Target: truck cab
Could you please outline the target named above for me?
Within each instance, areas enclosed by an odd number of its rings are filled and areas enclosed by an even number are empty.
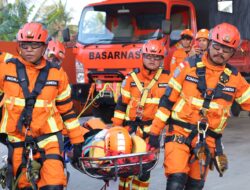
[[[74,52],[76,58],[75,62],[76,82],[73,86],[74,98],[83,101],[86,99],[86,93],[90,88],[91,84],[95,83],[95,94],[97,94],[102,90],[102,96],[95,101],[99,111],[93,112],[99,116],[97,112],[101,113],[107,109],[111,112],[109,118],[113,116],[114,105],[119,93],[119,87],[126,74],[132,70],[141,67],[142,61],[141,48],[144,43],[151,39],[156,39],[160,40],[165,44],[166,50],[166,57],[164,63],[165,69],[169,69],[169,64],[172,52],[175,48],[175,43],[179,41],[181,31],[187,28],[192,29],[196,34],[196,21],[195,8],[191,2],[184,0],[161,0],[157,1],[147,0],[108,0],[90,4],[83,9],[79,24],[77,40]],[[170,21],[172,30],[170,32]],[[100,109],[103,107],[105,110]]]

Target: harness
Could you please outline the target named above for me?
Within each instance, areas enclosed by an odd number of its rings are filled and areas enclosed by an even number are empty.
[[[16,67],[18,82],[22,89],[24,95],[25,101],[25,106],[21,114],[17,124],[17,128],[19,132],[23,134],[24,127],[25,129],[25,141],[12,143],[14,142],[7,141],[8,153],[8,165],[7,184],[10,189],[15,188],[21,175],[23,175],[22,170],[23,168],[27,168],[26,175],[31,184],[33,189],[35,190],[37,189],[36,182],[39,178],[39,171],[42,166],[43,162],[47,159],[54,159],[59,160],[63,162],[62,156],[57,154],[47,154],[46,156],[44,149],[38,147],[38,143],[54,135],[57,137],[60,148],[60,152],[64,151],[63,150],[63,141],[61,132],[52,133],[43,135],[36,138],[32,137],[31,132],[30,125],[32,121],[32,115],[34,107],[37,97],[41,92],[45,85],[48,77],[49,70],[54,67],[58,68],[58,66],[49,62],[46,62],[46,67],[42,68],[36,80],[34,89],[30,92],[28,88],[29,82],[25,68],[25,67],[19,60],[15,58],[7,59],[7,63],[15,63]],[[22,162],[18,168],[16,177],[14,181],[16,181],[13,187],[13,180],[12,182],[13,174],[12,160],[14,149],[17,148],[23,148],[22,158]],[[40,153],[41,158],[37,160],[34,160],[33,155],[38,154],[36,153]]]
[[[131,76],[135,83],[137,87],[141,94],[140,102],[139,103],[136,110],[136,117],[135,121],[131,121],[131,120],[124,121],[123,126],[128,125],[132,127],[132,131],[135,132],[138,126],[140,127],[143,133],[143,138],[145,138],[149,135],[144,131],[144,126],[153,124],[152,123],[152,120],[144,121],[142,121],[143,114],[144,108],[145,103],[151,88],[156,84],[160,77],[163,70],[161,67],[156,73],[154,77],[150,82],[147,87],[143,87],[140,81],[137,76],[135,71],[134,70],[131,74]]]
[[[207,117],[207,111],[212,100],[220,98],[230,102],[234,98],[230,95],[223,92],[225,85],[229,80],[231,74],[237,75],[237,71],[228,64],[226,66],[219,78],[219,82],[214,89],[207,88],[206,80],[205,78],[206,68],[204,64],[200,61],[200,57],[195,59],[188,59],[190,64],[190,68],[196,66],[196,73],[198,77],[197,88],[200,92],[204,100],[202,107],[200,110],[200,114],[201,118],[198,122],[197,125],[184,122],[178,120],[170,119],[169,121],[170,125],[169,130],[172,131],[173,129],[173,125],[177,125],[185,129],[192,130],[188,137],[174,135],[170,136],[167,136],[165,142],[177,142],[182,144],[186,144],[190,149],[193,155],[194,155],[194,159],[190,160],[190,164],[196,160],[200,161],[199,162],[201,179],[204,179],[206,170],[210,163],[211,159],[211,154],[208,146],[206,142],[206,137],[209,136],[215,139],[216,146],[215,151],[216,155],[223,155],[223,149],[221,140],[222,134],[216,133],[209,129],[209,125]],[[191,141],[197,136],[198,139],[194,148],[191,147]],[[204,165],[204,173],[202,169]]]

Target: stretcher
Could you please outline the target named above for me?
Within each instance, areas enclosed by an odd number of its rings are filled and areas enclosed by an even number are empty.
[[[143,172],[147,171],[151,171],[157,165],[159,157],[159,150],[156,151],[147,152],[141,153],[135,153],[127,154],[112,156],[108,156],[96,158],[90,157],[83,157],[79,158],[79,162],[77,166],[75,164],[73,167],[82,173],[87,175],[92,178],[99,179],[106,181],[111,180],[117,180],[120,176],[125,178],[132,175],[142,175]]]

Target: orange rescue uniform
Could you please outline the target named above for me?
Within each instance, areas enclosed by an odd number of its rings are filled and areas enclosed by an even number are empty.
[[[45,151],[45,155],[52,154],[62,155],[59,145],[59,140],[57,134],[66,126],[68,134],[72,144],[75,144],[83,142],[83,136],[80,129],[80,124],[73,111],[73,104],[71,100],[71,90],[66,73],[58,66],[54,64],[46,62],[44,58],[39,65],[35,65],[26,61],[19,56],[17,57],[23,65],[24,64],[29,84],[28,88],[30,92],[33,90],[38,76],[42,68],[44,68],[47,64],[51,64],[46,83],[36,100],[32,114],[32,120],[29,133],[34,139],[43,136],[48,135],[48,137],[38,142],[38,146]],[[24,142],[25,138],[25,127],[23,126],[21,133],[16,127],[25,104],[25,100],[21,86],[19,84],[16,67],[16,63],[11,62],[7,63],[1,63],[0,78],[0,92],[4,93],[4,97],[0,105],[3,106],[3,116],[0,126],[0,133],[6,133],[8,136],[8,141],[12,144]],[[66,178],[64,172],[64,166],[62,161],[54,159],[46,159],[43,163],[40,172],[40,180],[37,182],[38,188],[49,185],[66,185]],[[22,156],[23,148],[19,147],[14,149],[12,159],[14,176],[16,176],[18,168],[22,162]],[[22,175],[19,181],[19,188],[23,188],[31,185],[30,184],[25,175]],[[39,152],[33,156],[37,159],[39,156]],[[22,171],[26,171],[25,167]]]
[[[226,126],[226,122],[230,114],[230,108],[235,99],[240,105],[242,109],[250,111],[250,86],[237,70],[231,66],[214,66],[208,63],[207,54],[204,54],[201,61],[192,66],[179,67],[178,69],[168,83],[169,86],[166,90],[165,94],[161,99],[161,101],[150,131],[152,134],[159,135],[166,124],[168,120],[173,123],[173,129],[166,132],[166,137],[175,136],[175,140],[165,143],[165,174],[168,175],[176,173],[186,173],[192,178],[197,179],[201,179],[198,160],[192,163],[189,162],[191,154],[190,149],[182,140],[190,135],[191,131],[184,127],[179,123],[197,126],[198,121],[202,119],[201,112],[204,101],[204,97],[196,85],[200,82],[197,73],[198,68],[205,68],[205,77],[207,88],[207,94],[213,91],[219,82],[223,85],[222,92],[224,97],[229,95],[232,99],[228,99],[217,96],[212,97],[212,99],[206,112],[207,121],[209,130],[216,135],[220,136],[223,132]],[[212,155],[214,155],[216,145],[215,143],[215,139],[207,134],[206,142]],[[229,80],[222,84],[219,79],[223,73],[227,75]],[[195,147],[197,140],[197,134],[191,142],[191,149]]]
[[[149,131],[160,101],[160,97],[164,94],[165,89],[169,80],[169,72],[158,68],[158,71],[150,72],[143,67],[139,70],[137,70],[129,74],[122,84],[121,90],[121,94],[118,100],[115,110],[114,116],[112,119],[114,126],[125,126],[134,128],[137,128],[136,134],[146,139],[147,139]],[[131,181],[132,181],[132,189],[148,189],[149,184],[150,172],[145,171],[143,175],[139,177],[137,176],[131,176],[127,178],[120,178],[119,189],[124,190],[124,189],[129,190]],[[143,89],[139,89],[136,83],[139,82]],[[148,94],[144,96],[143,92],[148,89]],[[144,106],[140,106],[143,101],[145,102]],[[136,77],[131,76],[136,74]]]
[[[182,62],[188,57],[188,53],[183,49],[185,48],[180,48],[176,50],[173,54],[170,64],[170,72],[172,73],[178,65]]]
[[[143,108],[140,108],[139,104],[142,98],[142,92],[138,88],[130,73],[123,82],[121,89],[121,95],[118,100],[113,119],[112,120],[114,126],[121,126],[128,121],[135,121],[138,116],[139,108],[142,109],[141,121],[152,121],[157,110],[160,99],[162,95],[163,95],[169,79],[169,72],[164,70],[163,69],[158,79],[149,91],[148,95],[146,98],[145,104]],[[145,91],[152,80],[153,80],[159,70],[156,72],[152,72],[149,74],[147,70],[142,67],[140,70],[134,71],[137,77],[141,84],[144,87]],[[144,132],[148,133],[150,129],[149,125],[144,127]],[[142,132],[139,128],[140,132],[140,137],[142,134]]]

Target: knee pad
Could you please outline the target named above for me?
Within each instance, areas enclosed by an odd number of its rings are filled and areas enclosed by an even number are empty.
[[[204,180],[200,180],[194,179],[190,177],[189,177],[187,181],[186,187],[185,190],[202,190],[204,186],[205,182]]]
[[[187,176],[188,178],[187,174],[183,173],[174,173],[176,174],[172,174],[168,176],[167,185],[166,190],[183,190],[187,180]]]
[[[44,186],[39,189],[41,190],[63,190],[64,186],[63,188],[63,185],[46,185],[48,186]]]
[[[150,178],[150,172],[145,172],[140,176],[138,176],[138,178],[139,180],[144,182],[149,180]]]

